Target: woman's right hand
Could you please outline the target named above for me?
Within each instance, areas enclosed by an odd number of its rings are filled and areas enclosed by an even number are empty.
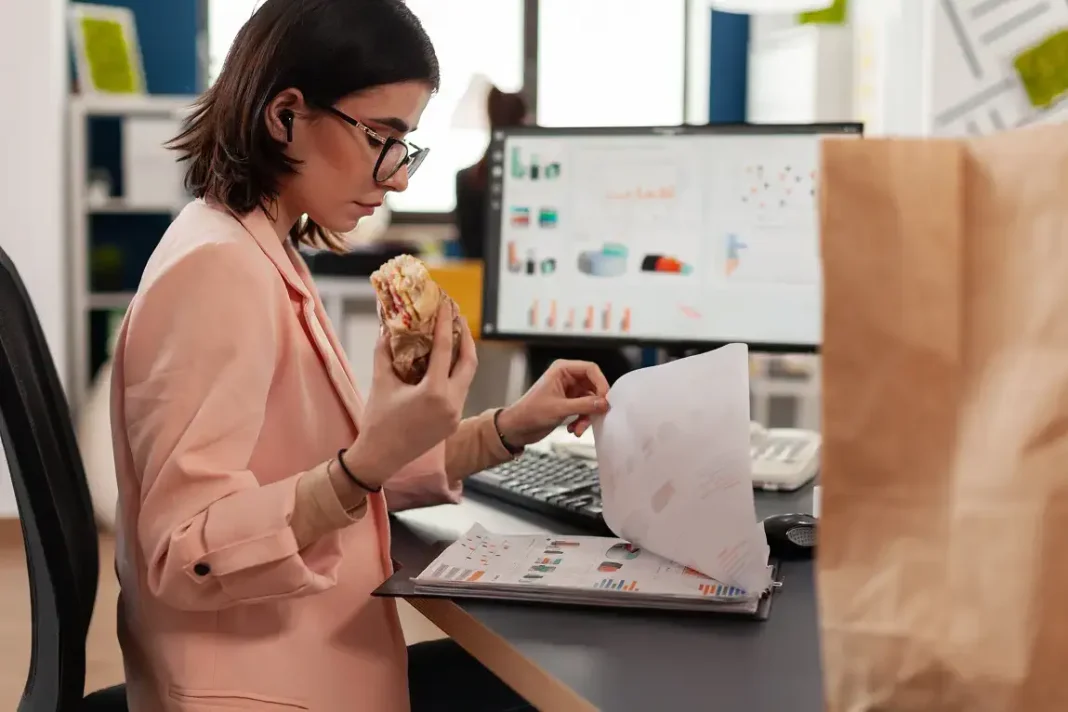
[[[444,302],[437,313],[433,345],[426,374],[418,385],[409,385],[400,380],[394,372],[388,333],[384,330],[377,343],[374,359],[374,375],[361,420],[359,436],[344,456],[346,466],[360,479],[371,486],[380,486],[405,466],[454,433],[459,426],[465,401],[477,367],[477,359],[474,342],[466,323],[462,320],[458,361],[451,369],[453,306]]]

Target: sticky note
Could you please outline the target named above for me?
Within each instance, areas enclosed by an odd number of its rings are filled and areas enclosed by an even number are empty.
[[[845,24],[847,16],[847,12],[848,0],[834,0],[834,3],[829,7],[825,9],[806,12],[802,13],[797,17],[800,24],[829,24],[838,25]]]
[[[1038,108],[1047,108],[1068,92],[1068,29],[1064,29],[1048,37],[1040,43],[1025,50],[1015,57],[1013,64],[1024,86],[1031,104]]]

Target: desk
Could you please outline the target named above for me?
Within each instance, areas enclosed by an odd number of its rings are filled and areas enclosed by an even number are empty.
[[[667,694],[679,702],[671,704],[671,710],[762,710],[789,709],[793,712],[822,712],[823,704],[812,562],[786,562],[782,569],[784,584],[777,596],[767,622],[728,620],[709,616],[551,608],[477,601],[416,600],[412,604],[534,704],[548,712],[597,709],[612,712],[644,712],[666,708]],[[393,556],[405,567],[417,572],[429,564],[439,549],[435,544],[453,541],[476,521],[497,532],[579,534],[583,532],[532,513],[468,493],[462,503],[395,514],[393,525]],[[758,518],[780,512],[811,511],[811,487],[794,494],[756,494]]]

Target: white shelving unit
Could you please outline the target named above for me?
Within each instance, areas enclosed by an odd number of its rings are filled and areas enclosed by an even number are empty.
[[[195,100],[194,96],[72,96],[69,103],[68,140],[68,198],[70,289],[70,332],[68,362],[68,372],[70,376],[69,399],[73,411],[78,412],[90,386],[90,313],[95,310],[122,310],[129,304],[132,294],[124,292],[91,292],[90,274],[91,220],[92,215],[173,214],[186,202],[176,193],[174,201],[166,204],[129,204],[119,195],[93,201],[90,185],[89,146],[89,120],[95,117],[181,119]]]

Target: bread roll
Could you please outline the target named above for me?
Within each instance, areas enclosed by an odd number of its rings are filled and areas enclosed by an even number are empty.
[[[388,261],[372,274],[370,279],[378,298],[378,313],[390,337],[394,371],[401,380],[412,385],[418,384],[426,374],[433,342],[437,313],[442,300],[452,307],[452,348],[451,363],[454,367],[458,359],[462,330],[459,311],[452,299],[434,282],[424,264],[411,255],[400,255]]]

